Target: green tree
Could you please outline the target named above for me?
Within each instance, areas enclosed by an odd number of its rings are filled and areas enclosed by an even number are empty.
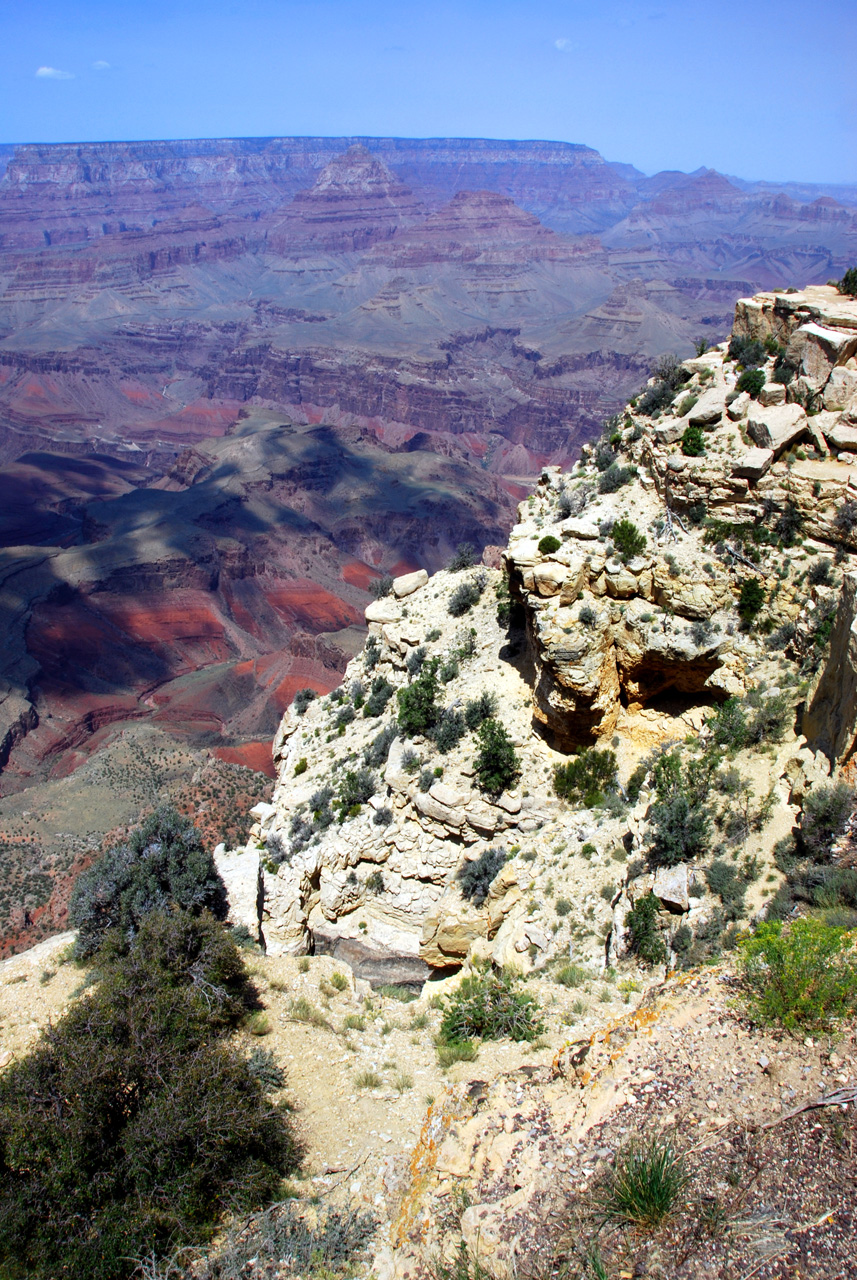
[[[69,923],[78,930],[77,953],[81,958],[91,956],[98,950],[108,930],[117,929],[126,940],[130,939],[148,914],[175,906],[195,914],[208,910],[221,919],[227,914],[225,891],[210,852],[204,848],[201,837],[190,819],[181,815],[172,806],[162,805],[131,832],[126,841],[111,848],[77,879],[70,900]]]
[[[704,435],[701,428],[697,426],[689,425],[685,430],[682,436],[682,452],[688,456],[702,456],[705,452],[705,442]]]
[[[413,736],[434,727],[440,717],[440,709],[437,705],[439,686],[437,675],[438,659],[434,658],[425,665],[420,674],[408,687],[398,690],[397,697],[399,706],[398,725],[402,733]]]
[[[646,537],[640,532],[635,524],[628,519],[620,519],[612,526],[611,537],[615,548],[625,563],[642,553],[646,545]]]
[[[476,732],[479,748],[474,759],[477,780],[481,789],[491,795],[497,795],[512,785],[520,772],[519,762],[512,743],[503,725],[493,717],[485,720],[480,724]]]
[[[560,798],[592,808],[602,801],[604,793],[616,789],[617,766],[615,753],[609,750],[600,751],[593,747],[584,750],[563,764],[554,767],[554,791]]]
[[[35,1048],[0,1073],[0,1274],[7,1280],[54,1280],[59,1276],[120,1280],[133,1274],[136,1256],[168,1253],[182,1243],[208,1239],[226,1207],[256,1207],[277,1196],[283,1177],[297,1168],[301,1152],[288,1111],[270,1101],[263,1081],[225,1039],[245,1015],[252,995],[242,957],[224,928],[209,915],[147,913],[129,946],[119,933],[110,934],[99,953],[98,983],[43,1033]]]

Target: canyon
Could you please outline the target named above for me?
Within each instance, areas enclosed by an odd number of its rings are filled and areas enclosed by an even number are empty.
[[[0,800],[37,809],[40,786],[61,786],[85,808],[84,762],[151,731],[169,743],[274,771],[266,753],[280,717],[299,687],[329,693],[363,642],[368,588],[381,574],[440,569],[460,542],[503,546],[520,500],[544,467],[567,467],[647,375],[654,356],[723,338],[740,295],[839,276],[857,256],[857,191],[740,183],[710,171],[645,176],[582,145],[471,139],[285,138],[22,146],[4,154],[0,191],[0,582],[5,634],[0,671]],[[14,909],[32,916],[49,894],[50,877],[33,881]],[[3,827],[5,855],[26,868],[29,846]]]

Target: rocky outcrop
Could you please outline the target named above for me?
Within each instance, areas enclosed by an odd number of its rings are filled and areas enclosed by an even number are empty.
[[[840,766],[852,758],[857,738],[857,573],[844,573],[835,621],[831,635],[829,655],[804,717],[802,728],[810,747],[823,753],[833,766]]]
[[[584,520],[562,516],[558,501],[565,479],[557,472],[546,472],[533,499],[519,507],[520,522],[512,531],[506,554],[511,589],[524,607],[534,671],[534,715],[566,747],[613,733],[622,706],[643,706],[670,690],[707,699],[724,697],[742,690],[744,661],[740,646],[727,631],[735,598],[728,574],[703,569],[691,548],[669,551],[669,542],[657,543],[634,557],[622,559],[611,545],[608,530],[628,505],[620,494],[591,497]],[[638,490],[633,513],[642,526],[656,519],[660,506]],[[539,550],[539,540],[549,528],[560,545],[555,551]]]

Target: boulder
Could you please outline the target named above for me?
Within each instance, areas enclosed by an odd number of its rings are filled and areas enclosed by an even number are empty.
[[[850,425],[846,422],[840,422],[831,430],[826,433],[827,442],[837,450],[853,452],[857,451],[857,425]]]
[[[392,623],[400,621],[402,616],[401,611],[395,599],[391,597],[385,597],[371,603],[365,610],[365,618],[368,623],[377,623],[381,624]]]
[[[487,918],[465,903],[444,899],[436,914],[428,916],[424,922],[420,947],[420,958],[434,968],[443,968],[464,961],[474,941],[485,936],[487,925]]]
[[[469,797],[446,784],[442,782],[437,782],[432,785],[428,794],[440,803],[450,808],[454,808],[465,803]]]
[[[460,809],[448,806],[440,802],[428,793],[417,792],[414,798],[414,805],[420,813],[446,827],[459,828],[465,824],[465,815]]]
[[[751,402],[751,398],[748,392],[741,392],[731,401],[727,407],[727,413],[729,418],[733,421],[738,421],[745,417]]]
[[[785,385],[776,383],[766,383],[762,388],[757,399],[762,407],[768,407],[776,405],[785,404],[786,400],[786,390]]]
[[[655,874],[652,892],[664,905],[673,910],[684,912],[689,909],[688,874],[688,868],[683,862],[675,866],[658,868]]]
[[[725,392],[720,389],[711,389],[703,394],[687,415],[687,420],[690,425],[699,426],[713,425],[721,420],[725,407]]]
[[[825,409],[833,411],[841,411],[847,409],[857,403],[857,370],[849,368],[839,367],[833,369],[825,388],[823,400]]]
[[[259,802],[249,810],[250,816],[254,817],[259,823],[263,827],[267,825],[277,812],[276,806],[272,804],[264,802]]]
[[[230,923],[244,925],[250,932],[255,940],[261,941],[260,926],[262,911],[263,891],[260,859],[258,850],[226,851],[223,846],[218,846],[214,853],[215,866],[225,886],[228,905],[228,919]]]
[[[561,589],[566,579],[568,571],[566,566],[555,561],[546,561],[536,565],[533,570],[535,588],[540,596],[547,597],[556,595]]]
[[[773,450],[757,447],[749,450],[738,459],[732,466],[732,475],[754,481],[761,479],[769,469],[773,461],[774,455]]]
[[[684,419],[668,418],[654,425],[653,433],[659,444],[670,445],[680,440],[687,425]]]
[[[803,377],[816,389],[820,389],[827,381],[835,366],[844,364],[857,350],[857,335],[847,330],[827,327],[816,323],[801,325],[792,335],[787,346],[786,359],[794,366],[799,366]]]
[[[427,570],[421,569],[410,573],[396,577],[393,582],[393,592],[396,598],[402,598],[412,594],[427,584],[428,580]]]
[[[559,527],[563,535],[576,539],[587,540],[597,540],[600,536],[598,520],[592,517],[583,516],[567,518]]]
[[[798,440],[807,430],[807,417],[803,408],[797,404],[776,405],[766,408],[754,405],[748,412],[747,427],[748,433],[753,441],[763,449],[772,449],[776,455]]]

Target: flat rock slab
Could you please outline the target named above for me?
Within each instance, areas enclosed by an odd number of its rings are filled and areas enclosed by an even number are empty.
[[[427,584],[428,580],[427,570],[421,569],[395,578],[393,582],[393,594],[398,598],[409,596]]]
[[[655,425],[653,432],[654,436],[660,444],[668,445],[677,442],[682,436],[687,424],[682,419],[669,418]]]
[[[788,404],[765,407],[754,404],[748,412],[747,431],[754,443],[764,449],[771,449],[776,454],[787,448],[799,439],[807,429],[807,416],[804,409],[798,404]]]
[[[718,422],[722,418],[725,408],[725,392],[721,390],[710,390],[702,395],[695,406],[691,409],[687,416],[688,424],[693,425],[704,426]]]
[[[850,425],[841,421],[831,430],[826,433],[827,442],[839,450],[857,452],[857,425]]]
[[[732,471],[733,476],[754,480],[758,480],[764,476],[772,464],[774,457],[773,450],[756,447],[749,450],[733,464]]]
[[[400,621],[402,615],[395,598],[385,597],[370,604],[365,611],[365,618],[367,622],[383,623],[391,623]]]

